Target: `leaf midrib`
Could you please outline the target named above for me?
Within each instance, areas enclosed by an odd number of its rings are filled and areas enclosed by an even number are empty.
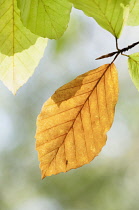
[[[101,76],[98,81],[95,85],[90,94],[89,94],[81,108],[75,118],[72,125],[70,126],[69,131],[65,134],[63,134],[63,136],[66,135],[65,136],[63,140],[63,141],[59,147],[59,148],[55,148],[57,149],[57,151],[52,160],[51,160],[47,169],[48,170],[52,162],[57,155],[57,154],[61,146],[65,143],[66,138],[68,134],[73,127],[76,120],[79,115],[80,113],[81,115],[81,112],[86,103],[95,89],[96,88],[98,84],[101,80],[111,65],[110,63],[106,68],[106,69]],[[47,155],[46,153],[45,155]]]

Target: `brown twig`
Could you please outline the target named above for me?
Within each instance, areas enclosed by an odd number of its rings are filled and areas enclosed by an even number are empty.
[[[125,52],[139,44],[139,41],[134,43],[131,45],[129,45],[129,46],[122,49],[119,49],[118,47],[118,43],[116,38],[116,45],[117,51],[111,52],[113,53],[109,53],[105,55],[103,55],[95,59],[97,60],[106,58],[111,57],[114,55],[116,55],[114,61],[118,56],[119,54],[123,55],[123,52]]]

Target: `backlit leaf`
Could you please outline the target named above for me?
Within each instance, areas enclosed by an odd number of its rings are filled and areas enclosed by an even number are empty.
[[[71,3],[66,0],[33,0],[35,1],[27,0],[17,0],[18,2],[18,7],[20,8],[21,14],[21,18],[24,25],[34,33],[38,35],[43,37],[47,37],[51,39],[57,39],[61,37],[67,28],[70,17],[71,7]]]
[[[114,111],[118,96],[118,84],[117,71],[114,64],[107,64],[77,77],[77,78],[58,89],[51,98],[48,99],[43,106],[42,110],[37,120],[36,143],[36,148],[38,151],[38,155],[40,162],[40,166],[42,173],[42,178],[63,172],[80,167],[83,165],[88,163],[96,157],[106,142],[106,133],[110,128],[112,124],[114,115]]]
[[[137,89],[139,90],[139,53],[136,53],[129,55],[128,63],[129,71],[131,78]]]
[[[130,0],[68,0],[74,4],[75,8],[82,10],[87,16],[92,17],[96,20],[99,25],[110,32],[111,33],[116,37],[119,38],[122,30],[127,20],[129,11],[129,4]]]
[[[131,0],[130,3],[130,8],[128,20],[127,24],[131,26],[135,26],[139,25],[139,0]]]
[[[35,35],[25,28],[20,20],[20,13],[18,7],[17,9],[17,4],[16,0],[1,0],[0,3],[0,78],[9,89],[15,94],[18,89],[24,84],[33,73],[35,68],[38,64],[44,52],[44,50],[47,44],[47,39],[41,38]]]

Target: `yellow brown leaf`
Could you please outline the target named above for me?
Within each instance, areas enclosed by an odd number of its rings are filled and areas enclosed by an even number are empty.
[[[116,68],[114,64],[106,64],[102,66],[77,77],[77,78],[58,89],[43,105],[42,110],[37,119],[36,144],[36,148],[38,152],[38,156],[42,173],[42,178],[63,172],[80,167],[88,163],[96,157],[106,142],[106,133],[110,128],[113,122],[115,106],[118,98],[118,80]]]

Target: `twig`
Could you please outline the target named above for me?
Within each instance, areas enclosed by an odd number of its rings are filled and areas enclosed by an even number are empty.
[[[129,46],[122,49],[119,49],[118,46],[117,37],[116,40],[116,45],[117,51],[115,51],[111,53],[109,53],[105,55],[99,56],[101,57],[96,58],[96,60],[102,59],[114,56],[115,55],[116,55],[114,61],[118,56],[120,54],[126,56],[128,56],[122,53],[125,52],[139,44],[139,41],[134,43],[131,45],[129,45]]]

